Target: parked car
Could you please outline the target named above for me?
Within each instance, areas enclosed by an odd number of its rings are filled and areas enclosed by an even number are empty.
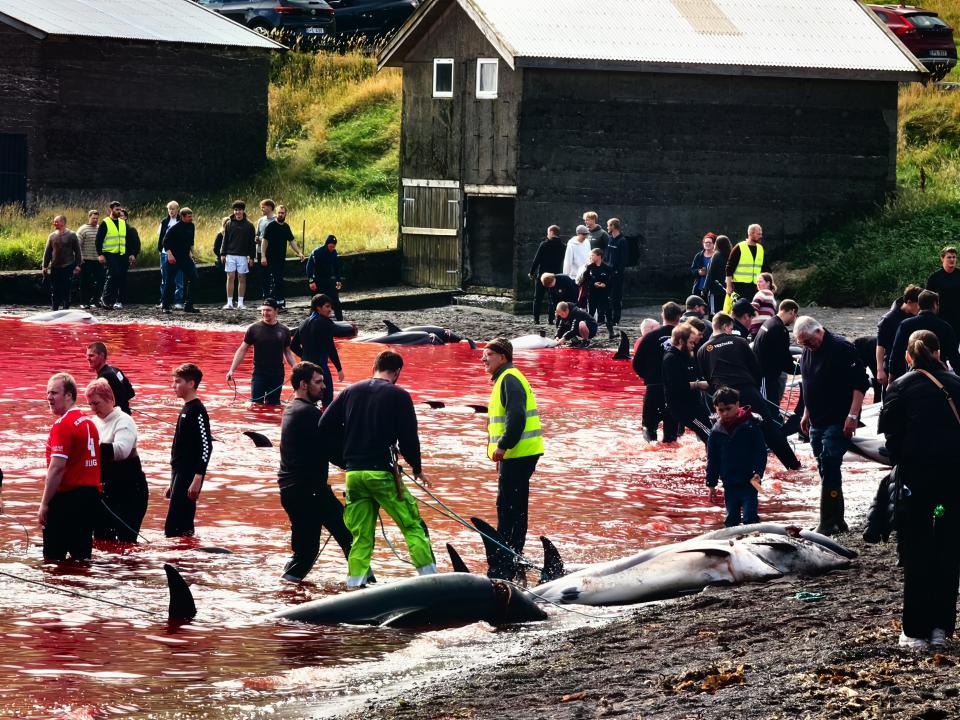
[[[282,37],[291,36],[304,36],[323,37],[336,33],[335,11],[326,0],[195,0],[201,5],[217,12],[255,31],[267,35],[276,33]]]
[[[917,7],[902,5],[866,5],[885,22],[888,27],[928,70],[935,80],[941,80],[957,63],[957,50],[953,35],[953,28],[934,12]]]
[[[419,5],[419,0],[327,0],[336,12],[337,30],[340,34],[352,34],[370,37],[392,34],[400,27]]]

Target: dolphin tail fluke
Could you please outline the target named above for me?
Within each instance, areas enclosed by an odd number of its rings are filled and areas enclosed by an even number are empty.
[[[555,545],[545,536],[539,536],[543,547],[544,553],[543,569],[540,582],[545,583],[564,576],[566,573],[561,555]]]
[[[512,568],[514,556],[506,549],[507,545],[506,541],[498,531],[483,520],[477,517],[470,517],[471,521],[475,528],[480,532],[487,558],[488,568],[488,577],[505,578],[513,578]]]
[[[385,325],[388,335],[402,332],[401,328],[400,328],[392,322],[388,320],[383,320],[383,324]]]
[[[447,542],[446,548],[454,570],[454,572],[467,573],[471,572],[459,554],[451,544]]]
[[[170,596],[168,614],[168,619],[172,621],[184,621],[193,619],[196,615],[197,611],[193,596],[186,582],[175,567],[169,564],[164,564]]]
[[[620,338],[618,348],[616,352],[613,356],[613,360],[626,360],[630,359],[630,345],[629,338],[625,332],[621,330],[620,333]]]

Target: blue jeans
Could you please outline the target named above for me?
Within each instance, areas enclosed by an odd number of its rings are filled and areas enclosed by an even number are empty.
[[[165,251],[160,252],[160,269],[161,275],[160,294],[162,304],[165,287],[169,276],[167,253]],[[183,304],[184,278],[183,274],[177,274],[175,282],[176,292],[175,290],[174,301],[177,304]]]
[[[174,288],[177,282],[181,281],[184,287],[183,296],[183,302],[185,306],[191,306],[191,289],[198,279],[198,275],[193,259],[187,256],[168,266],[168,275],[161,301],[162,305],[167,308],[171,306],[174,294]]]
[[[751,524],[759,522],[758,513],[758,492],[750,483],[729,487],[724,484],[724,500],[726,515],[724,523],[725,527],[730,527],[742,524]]]
[[[255,373],[251,379],[251,401],[256,404],[275,405],[281,405],[281,394],[284,382],[284,375],[281,371],[281,375],[265,374],[261,374]]]
[[[818,463],[818,469],[823,489],[842,489],[841,463],[843,457],[849,446],[849,442],[843,432],[843,424],[837,424],[819,428],[810,426],[810,440],[813,451]]]

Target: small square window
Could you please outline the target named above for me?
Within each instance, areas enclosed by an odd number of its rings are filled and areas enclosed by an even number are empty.
[[[477,74],[476,97],[483,99],[495,99],[497,96],[498,82],[498,59],[477,59]]]
[[[434,60],[433,85],[433,97],[442,98],[453,98],[453,77],[454,59],[439,58]]]

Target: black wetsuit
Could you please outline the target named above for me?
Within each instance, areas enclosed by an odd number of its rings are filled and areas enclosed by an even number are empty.
[[[792,374],[798,372],[793,355],[790,350],[790,332],[779,316],[773,316],[765,321],[758,332],[752,348],[761,368],[761,392],[766,399],[779,406],[783,393],[781,381],[783,373]]]
[[[645,387],[642,410],[642,422],[647,440],[652,441],[656,439],[657,426],[663,421],[663,442],[674,442],[678,437],[680,426],[677,420],[667,408],[663,382],[663,357],[673,329],[673,325],[664,325],[644,336],[640,343],[632,361],[632,366],[637,375],[644,380]]]
[[[148,506],[149,490],[139,455],[135,453],[121,461],[114,461],[113,443],[101,443],[101,481],[103,489],[102,508],[98,521],[94,528],[94,538],[101,540],[115,540],[132,543],[137,542],[139,531]]]
[[[557,315],[556,320],[557,327],[556,338],[564,340],[568,340],[580,338],[578,330],[579,322],[584,322],[588,329],[588,338],[592,338],[596,335],[598,328],[598,323],[594,318],[581,308],[572,305],[568,315],[565,319]]]
[[[671,416],[694,432],[705,444],[708,440],[712,423],[701,391],[691,389],[691,383],[701,379],[695,355],[671,346],[665,352],[662,365],[662,376],[666,405]]]
[[[327,407],[333,400],[333,382],[329,367],[331,361],[338,372],[342,372],[342,366],[334,340],[334,325],[331,319],[314,312],[309,317],[305,319],[293,333],[291,340],[291,350],[305,361],[312,362],[321,368],[324,380],[324,389],[321,403],[323,407]]]
[[[611,338],[613,337],[613,319],[610,301],[610,288],[613,281],[613,270],[611,266],[605,263],[598,265],[591,263],[586,266],[583,283],[588,289],[588,313],[596,318],[598,323],[606,324]],[[604,287],[597,287],[601,283]]]
[[[326,527],[340,546],[345,557],[349,557],[352,537],[343,520],[343,507],[328,484],[328,464],[331,436],[320,432],[319,423],[322,413],[314,404],[296,397],[285,409],[282,421],[278,478],[281,503],[290,520],[292,556],[284,568],[284,574],[292,579],[302,579],[313,566],[320,550],[321,528]]]
[[[178,417],[171,453],[171,480],[172,488],[169,507],[165,523],[165,535],[168,537],[193,535],[196,509],[196,501],[188,497],[187,492],[196,474],[205,475],[212,451],[212,439],[208,414],[201,401],[196,398],[184,404]]]
[[[534,284],[533,317],[536,324],[540,323],[540,305],[548,291],[541,283],[540,276],[545,273],[553,273],[559,276],[562,272],[565,249],[565,243],[559,238],[548,238],[540,243],[530,267],[529,275],[533,278]],[[549,323],[553,325],[555,304],[549,296],[547,302],[547,314]]]
[[[116,406],[129,415],[132,414],[130,406],[130,401],[135,395],[135,391],[127,376],[118,368],[106,364],[97,372],[97,377],[107,380],[113,392]]]

